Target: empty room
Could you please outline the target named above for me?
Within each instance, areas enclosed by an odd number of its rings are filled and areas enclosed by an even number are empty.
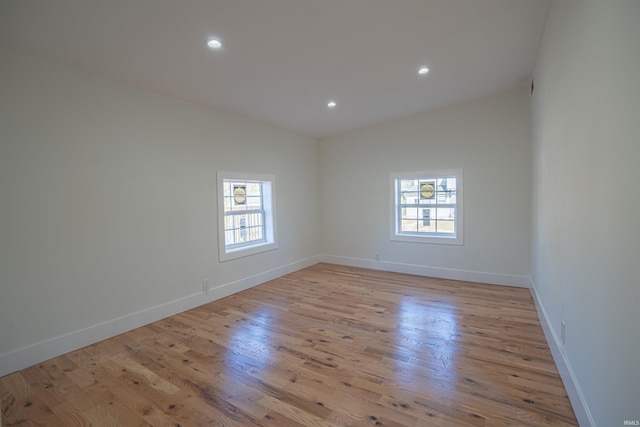
[[[640,425],[640,167],[640,0],[0,0],[0,426],[575,426],[602,427]]]

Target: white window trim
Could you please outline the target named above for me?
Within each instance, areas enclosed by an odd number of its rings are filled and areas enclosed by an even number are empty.
[[[218,221],[218,236],[219,260],[223,262],[268,251],[278,248],[276,228],[276,189],[275,176],[268,174],[256,174],[218,171],[217,176]],[[265,201],[265,227],[264,232],[265,236],[265,240],[257,243],[231,249],[226,248],[224,218],[225,214],[224,209],[224,194],[223,185],[225,180],[254,181],[260,181],[270,183],[263,187],[263,197]]]
[[[445,170],[393,173],[390,174],[390,240],[395,241],[432,244],[464,245],[464,240],[463,175],[462,169],[450,169]],[[398,211],[396,203],[397,199],[396,179],[416,179],[420,178],[431,179],[442,177],[443,176],[456,176],[456,205],[455,236],[445,236],[400,234],[398,228]]]

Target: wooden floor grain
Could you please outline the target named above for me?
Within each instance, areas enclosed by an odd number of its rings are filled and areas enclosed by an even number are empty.
[[[578,425],[545,339],[528,289],[443,280],[324,264],[319,264],[220,300],[0,378],[2,425],[103,426],[546,426]]]

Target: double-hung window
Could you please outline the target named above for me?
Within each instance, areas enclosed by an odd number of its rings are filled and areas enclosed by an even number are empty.
[[[275,229],[275,179],[273,175],[244,174],[222,172],[218,172],[219,249],[220,260],[225,261],[277,248]]]
[[[391,173],[391,195],[392,199],[391,228],[391,240],[427,243],[452,244],[463,245],[462,170],[449,170],[445,171],[431,171],[408,173]]]

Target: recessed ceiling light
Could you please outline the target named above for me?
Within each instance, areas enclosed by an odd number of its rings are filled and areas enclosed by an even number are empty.
[[[208,47],[209,47],[212,49],[218,49],[222,47],[222,43],[217,39],[209,39],[207,43]]]
[[[424,75],[428,74],[429,70],[429,68],[427,67],[422,67],[418,70],[418,74],[420,75]]]
[[[331,101],[327,103],[327,107],[330,108],[335,108],[337,105],[335,101]]]

